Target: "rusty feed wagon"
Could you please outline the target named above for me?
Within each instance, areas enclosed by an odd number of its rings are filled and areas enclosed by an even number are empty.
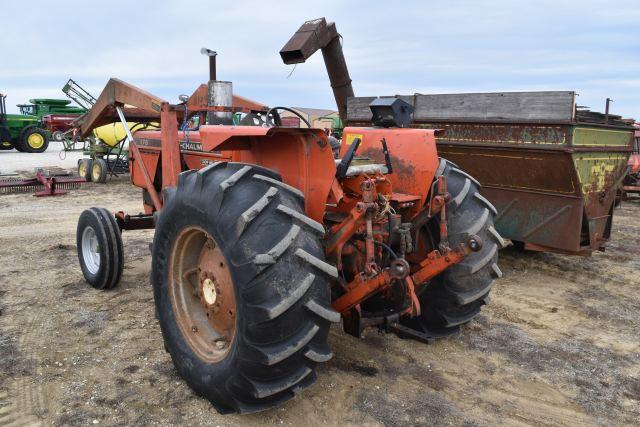
[[[634,129],[632,124],[622,121],[619,116],[596,113],[576,107],[574,91],[548,91],[544,92],[524,92],[397,96],[415,106],[413,127],[444,129],[437,137],[438,152],[478,179],[483,186],[483,194],[497,207],[496,227],[501,234],[525,249],[587,255],[596,250],[603,250],[610,235],[616,190],[626,174],[627,160],[632,149]],[[348,99],[347,115],[349,126],[366,123],[372,118],[368,106],[374,97],[357,97]]]

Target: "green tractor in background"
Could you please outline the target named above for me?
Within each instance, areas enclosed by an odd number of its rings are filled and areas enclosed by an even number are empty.
[[[40,122],[40,127],[46,131],[52,140],[62,142],[64,138],[64,133],[72,128],[72,122],[86,112],[87,108],[70,105],[72,101],[63,99],[36,98],[29,100],[30,104],[19,104],[17,105],[23,115],[36,116]]]
[[[85,108],[69,105],[73,101],[61,99],[37,98],[28,100],[32,104],[18,104],[17,106],[22,114],[35,116],[41,120],[45,115],[52,114],[62,114],[75,115],[79,116],[87,112]]]
[[[19,151],[23,152],[38,153],[43,152],[47,149],[49,142],[49,136],[47,132],[41,128],[41,122],[38,116],[27,114],[8,114],[6,108],[6,95],[0,94],[0,150],[8,150],[15,148]]]

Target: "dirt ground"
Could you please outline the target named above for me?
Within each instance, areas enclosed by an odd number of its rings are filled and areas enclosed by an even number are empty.
[[[329,338],[335,357],[319,369],[319,382],[281,408],[249,416],[219,416],[207,401],[195,396],[176,373],[168,354],[164,351],[149,283],[151,231],[124,232],[126,266],[119,288],[106,292],[95,291],[84,282],[76,257],[75,224],[81,211],[91,206],[136,212],[141,208],[140,191],[124,180],[103,186],[90,184],[61,198],[34,198],[29,194],[0,196],[0,424],[111,425],[256,425],[339,425],[627,425],[640,424],[640,257],[640,203],[628,203],[616,212],[613,236],[607,252],[584,258],[503,250],[499,264],[505,276],[494,285],[491,304],[461,334],[427,345],[370,330],[361,341],[345,334],[335,326]]]

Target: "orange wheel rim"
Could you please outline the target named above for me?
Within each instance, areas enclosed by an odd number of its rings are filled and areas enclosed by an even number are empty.
[[[215,363],[225,358],[230,350],[235,336],[237,314],[233,282],[223,253],[216,241],[205,231],[197,227],[188,227],[178,235],[171,251],[169,271],[169,295],[176,320],[186,342],[199,358],[210,363]]]

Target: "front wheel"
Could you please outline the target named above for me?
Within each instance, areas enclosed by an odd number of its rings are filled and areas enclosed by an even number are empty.
[[[196,393],[208,399],[219,412],[255,412],[279,405],[314,382],[316,363],[328,361],[332,354],[326,342],[330,324],[339,320],[339,314],[330,308],[329,280],[337,276],[336,268],[325,262],[321,238],[324,230],[322,225],[305,216],[302,192],[280,181],[279,175],[261,167],[237,163],[216,163],[198,171],[181,173],[177,189],[165,190],[165,203],[157,221],[152,254],[152,281],[156,306],[165,344],[179,373]]]
[[[77,231],[77,252],[81,268],[86,281],[93,287],[97,289],[110,289],[116,286],[120,279],[123,269],[123,248],[120,230],[113,215],[107,209],[94,207],[82,212],[78,222]]]
[[[62,142],[64,138],[64,133],[61,131],[57,130],[52,133],[52,139],[57,142]]]

